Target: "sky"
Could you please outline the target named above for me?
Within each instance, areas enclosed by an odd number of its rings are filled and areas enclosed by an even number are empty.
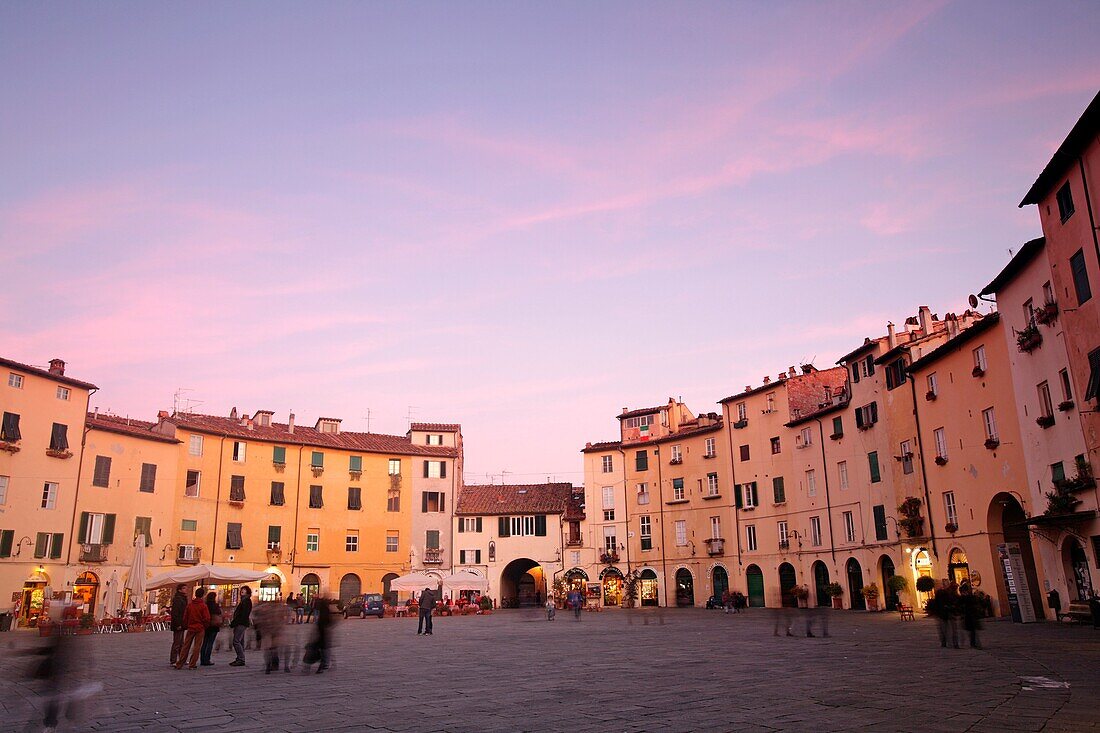
[[[717,411],[716,401],[793,365],[831,366],[839,356],[928,304],[936,312],[961,311],[1024,241],[1040,234],[1037,212],[1016,205],[1100,86],[1100,4],[1084,2],[404,3],[0,3],[0,355],[39,366],[63,357],[70,375],[100,385],[92,406],[147,420],[179,403],[211,414],[268,409],[310,425],[320,415],[340,417],[347,429],[404,434],[409,420],[462,423],[468,482],[583,481],[583,445],[618,437],[618,412],[681,398],[696,412]]]

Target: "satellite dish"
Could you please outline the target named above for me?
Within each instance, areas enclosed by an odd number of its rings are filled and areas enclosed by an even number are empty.
[[[968,296],[968,301],[971,308],[977,308],[979,304],[978,298],[973,294]]]

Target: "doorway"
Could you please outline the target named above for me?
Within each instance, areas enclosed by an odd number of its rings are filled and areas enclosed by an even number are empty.
[[[391,582],[399,577],[399,575],[395,573],[386,573],[382,579],[383,595],[385,599],[385,602],[392,606],[396,606],[398,601],[398,596],[397,591],[391,590]]]
[[[1063,553],[1066,558],[1072,580],[1071,588],[1076,591],[1078,601],[1087,601],[1092,595],[1092,586],[1085,549],[1075,539],[1067,539],[1063,547]]]
[[[361,580],[357,574],[351,573],[344,575],[340,582],[339,600],[341,605],[345,605],[361,592]]]
[[[658,580],[655,571],[647,568],[641,571],[639,578],[639,590],[641,606],[645,607],[650,606],[655,607],[659,605],[658,598]]]
[[[99,578],[94,572],[86,571],[79,575],[73,585],[73,602],[81,606],[81,613],[95,614],[95,610],[99,587]]]
[[[796,608],[798,605],[798,600],[792,592],[797,583],[795,568],[789,563],[784,562],[779,567],[778,571],[782,606]]]
[[[899,602],[899,597],[897,592],[891,589],[889,581],[896,574],[894,564],[891,558],[887,555],[883,555],[881,559],[882,592],[885,600],[885,610],[890,611],[897,610]]]
[[[828,569],[824,562],[820,561],[816,561],[813,566],[813,572],[815,584],[815,591],[816,605],[819,607],[827,607],[832,605],[831,598],[826,589],[830,582]]]
[[[320,591],[320,580],[319,576],[313,573],[308,573],[301,579],[301,595],[303,603],[307,604],[314,598],[318,596]]]
[[[765,607],[765,590],[763,574],[761,570],[757,565],[753,564],[746,569],[746,575],[749,607]]]
[[[850,558],[847,563],[846,568],[849,589],[850,603],[850,608],[854,610],[866,610],[866,603],[862,591],[864,585],[861,564],[854,558]]]
[[[712,571],[712,581],[713,595],[720,601],[729,589],[729,585],[728,574],[724,567],[716,566]]]
[[[537,562],[527,558],[519,558],[506,565],[501,575],[500,593],[502,606],[509,607],[534,606],[541,606],[545,597],[546,588],[543,570]]]
[[[694,607],[694,598],[693,577],[689,570],[685,568],[680,568],[676,573],[675,577],[676,581],[676,605],[679,607]]]
[[[1003,492],[993,496],[988,510],[987,519],[991,555],[995,558],[999,557],[998,544],[1015,544],[1019,545],[1020,556],[1029,592],[1027,596],[1018,598],[1020,604],[1030,603],[1036,619],[1043,619],[1045,615],[1045,607],[1038,579],[1027,522],[1028,518],[1020,502],[1011,493]],[[996,590],[998,595],[1000,615],[1011,615],[1012,611],[1003,570],[995,574],[997,581]]]

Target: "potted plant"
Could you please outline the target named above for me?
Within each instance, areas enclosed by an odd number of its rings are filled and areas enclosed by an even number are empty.
[[[1075,507],[1082,502],[1066,491],[1059,490],[1045,493],[1049,504],[1044,514],[1053,516],[1071,514],[1075,511]]]
[[[809,594],[809,587],[806,585],[796,585],[790,589],[791,596],[795,598],[800,608],[806,608],[807,606]]]
[[[943,455],[937,455],[934,460],[935,464],[940,466],[944,466],[948,461],[947,457]]]
[[[975,366],[972,371],[972,377],[979,378],[985,375],[985,371],[981,366]]]
[[[1017,341],[1018,347],[1021,352],[1029,353],[1040,346],[1042,342],[1042,337],[1036,325],[1032,324],[1017,333]]]
[[[92,633],[95,621],[93,613],[83,613],[79,618],[79,625],[76,633],[82,635],[88,635]]]
[[[1074,408],[1074,402],[1071,400],[1064,400],[1058,404],[1057,408],[1059,411],[1066,412]]]
[[[1034,317],[1037,322],[1044,325],[1048,325],[1054,321],[1058,315],[1059,309],[1056,302],[1049,302],[1035,311]]]
[[[623,582],[620,606],[623,608],[632,608],[636,605],[638,590],[638,576],[637,571],[627,574]]]
[[[937,393],[932,390],[927,390],[925,397],[926,401],[935,401],[937,397]]]
[[[959,528],[958,527],[957,523],[951,522],[945,523],[945,531],[952,534],[957,532]]]
[[[1055,418],[1051,415],[1042,415],[1035,419],[1037,424],[1043,429],[1047,429],[1055,424]]]
[[[824,592],[832,599],[832,607],[835,609],[843,609],[843,604],[841,596],[843,595],[843,589],[839,582],[833,582],[828,584],[824,588]]]
[[[880,590],[876,583],[872,582],[861,589],[861,593],[867,602],[868,611],[878,611],[878,602],[880,595]]]
[[[923,533],[923,524],[924,520],[920,513],[922,503],[920,499],[915,497],[907,497],[898,508],[899,513],[903,516],[898,521],[899,526],[905,530],[908,537],[912,538],[921,536]]]
[[[999,439],[995,438],[989,438],[984,442],[985,447],[990,450],[994,450],[999,447],[1000,443]]]
[[[931,576],[922,576],[917,579],[915,584],[916,590],[922,593],[930,593],[935,590],[936,582]]]
[[[897,596],[908,591],[908,581],[906,577],[898,575],[894,575],[887,579],[887,587],[894,596]]]
[[[482,596],[480,602],[480,606],[482,614],[489,614],[492,612],[493,606],[492,600],[487,596]]]

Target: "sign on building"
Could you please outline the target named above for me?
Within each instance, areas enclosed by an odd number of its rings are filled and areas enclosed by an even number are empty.
[[[1031,623],[1037,621],[1031,599],[1030,590],[1024,566],[1022,554],[1018,543],[1005,543],[997,545],[998,555],[1005,581],[1013,622],[1020,623]]]

